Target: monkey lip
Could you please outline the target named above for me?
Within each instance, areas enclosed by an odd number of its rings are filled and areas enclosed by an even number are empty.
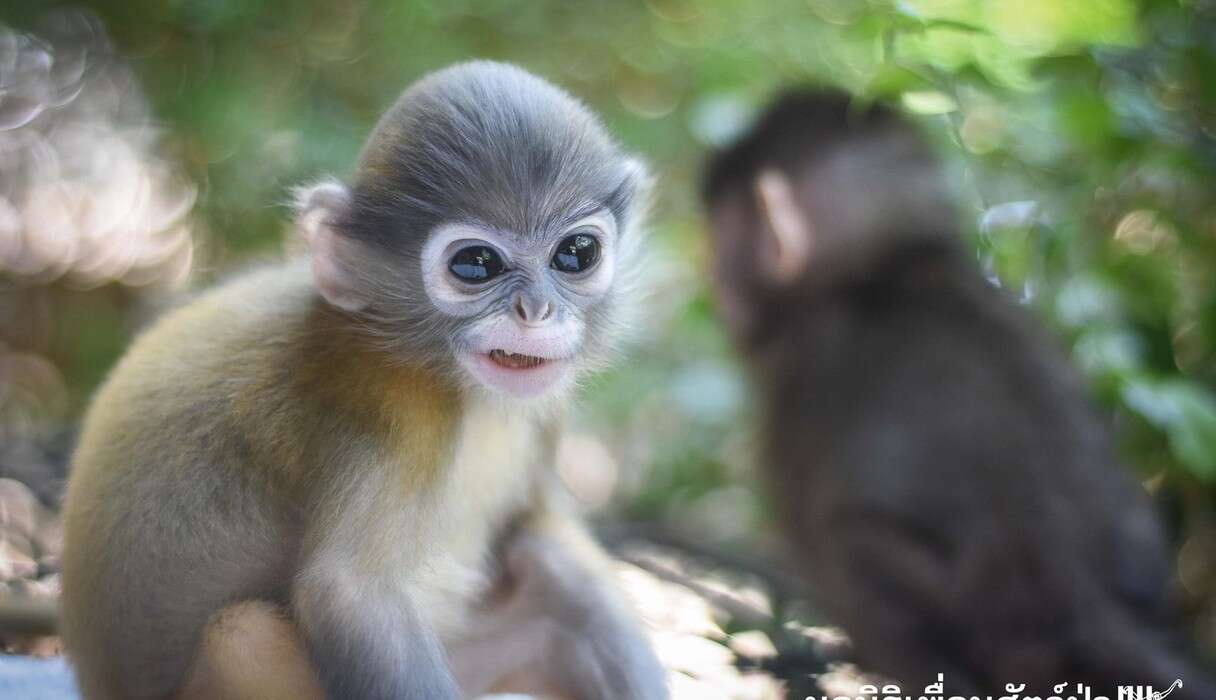
[[[556,386],[563,385],[570,362],[565,358],[536,356],[499,349],[463,354],[463,364],[482,384],[496,391],[520,398],[529,398],[541,396]]]
[[[503,368],[514,370],[528,370],[538,368],[551,361],[545,358],[523,354],[510,352],[500,349],[493,349],[487,355],[492,362]]]

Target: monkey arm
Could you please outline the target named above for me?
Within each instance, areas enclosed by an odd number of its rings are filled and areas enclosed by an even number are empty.
[[[561,691],[573,698],[592,700],[623,698],[647,700],[667,698],[666,676],[639,622],[615,588],[610,561],[576,518],[562,510],[550,493],[545,493],[504,546],[504,560],[507,573],[517,583],[512,604],[521,618],[529,615],[549,630],[542,644],[548,674]]]
[[[355,563],[326,563],[302,574],[293,591],[293,608],[327,696],[333,698],[403,698],[422,700],[456,699],[461,696],[447,666],[440,643],[408,597],[399,591],[378,590],[379,584],[356,581],[354,574],[337,571]]]
[[[292,586],[292,610],[327,697],[361,699],[453,700],[462,696],[450,672],[441,644],[425,610],[419,606],[408,560],[418,552],[404,549],[402,532],[412,532],[409,523],[392,518],[418,510],[399,504],[391,511],[385,499],[392,500],[375,469],[367,469],[360,481],[332,491],[324,501],[327,511],[341,517],[319,517],[303,538],[302,564]]]

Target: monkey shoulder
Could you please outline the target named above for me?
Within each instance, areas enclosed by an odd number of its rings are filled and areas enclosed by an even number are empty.
[[[194,449],[196,453],[212,451],[229,431],[223,423],[232,419],[233,406],[279,382],[304,332],[314,297],[306,268],[292,264],[256,270],[211,289],[163,316],[138,336],[95,395],[85,419],[77,461],[132,461],[132,456],[157,451],[171,455]],[[266,397],[274,401],[273,390]]]
[[[137,337],[111,375],[111,379],[147,385],[164,378],[161,373],[172,374],[174,386],[183,387],[198,381],[210,381],[216,373],[239,377],[254,371],[277,355],[283,344],[300,335],[304,320],[315,298],[306,269],[295,263],[254,270],[203,292],[187,303],[165,314]]]

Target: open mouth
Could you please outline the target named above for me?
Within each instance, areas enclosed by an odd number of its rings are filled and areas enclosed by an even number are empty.
[[[554,387],[564,385],[571,363],[567,357],[544,357],[512,352],[500,348],[464,354],[466,366],[482,383],[490,388],[518,397],[530,397],[542,395]]]
[[[544,358],[516,353],[512,353],[499,349],[493,349],[488,354],[489,359],[500,367],[519,370],[532,369],[540,367],[549,361]]]

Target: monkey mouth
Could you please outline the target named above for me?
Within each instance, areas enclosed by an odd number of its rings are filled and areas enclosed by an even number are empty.
[[[481,384],[494,391],[518,398],[530,398],[547,394],[550,390],[567,385],[567,378],[571,370],[570,357],[543,357],[496,348],[462,354],[462,363]]]
[[[538,368],[547,363],[549,360],[540,357],[517,353],[508,352],[501,349],[493,349],[488,354],[489,359],[498,366],[509,369],[520,370],[525,370]]]

